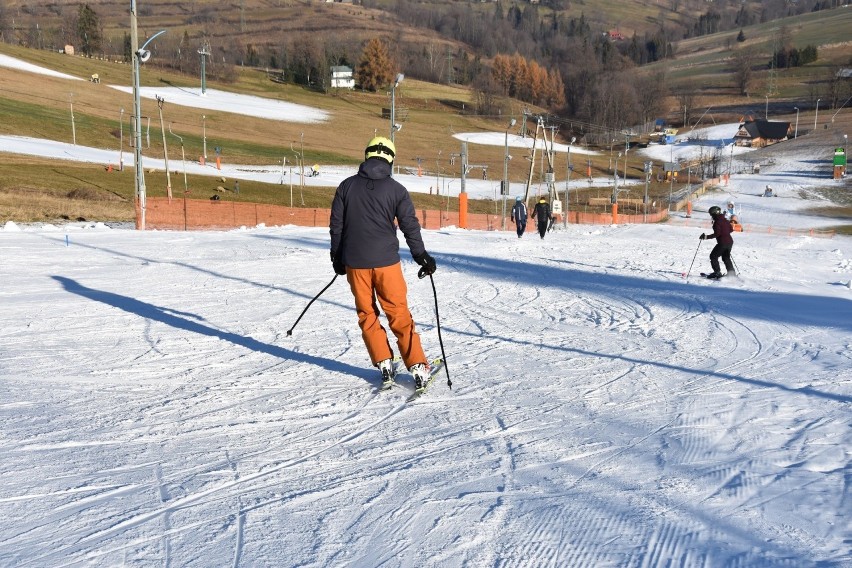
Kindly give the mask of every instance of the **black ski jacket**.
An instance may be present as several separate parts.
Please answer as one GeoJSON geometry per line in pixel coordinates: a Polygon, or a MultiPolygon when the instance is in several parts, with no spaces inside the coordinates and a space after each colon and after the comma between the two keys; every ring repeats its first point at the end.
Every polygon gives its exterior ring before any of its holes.
{"type": "Polygon", "coordinates": [[[531,215],[532,218],[536,218],[539,224],[546,224],[550,222],[551,216],[551,210],[549,204],[545,203],[537,203],[531,215]]]}
{"type": "Polygon", "coordinates": [[[413,203],[406,188],[391,177],[391,165],[381,158],[370,158],[361,164],[357,174],[346,179],[339,185],[332,201],[330,223],[331,253],[341,260],[344,265],[356,268],[376,268],[390,266],[400,261],[399,244],[395,222],[399,225],[413,258],[425,252],[418,221],[413,203]]]}

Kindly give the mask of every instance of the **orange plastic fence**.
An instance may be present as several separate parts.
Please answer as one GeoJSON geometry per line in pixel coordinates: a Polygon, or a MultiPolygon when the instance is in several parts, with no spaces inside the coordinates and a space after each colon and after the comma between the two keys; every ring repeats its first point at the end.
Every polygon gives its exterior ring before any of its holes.
{"type": "MultiPolygon", "coordinates": [[[[219,200],[173,199],[169,202],[168,198],[147,198],[146,227],[150,229],[177,230],[195,230],[228,229],[244,226],[251,227],[263,224],[268,226],[289,225],[316,227],[328,227],[331,209],[319,208],[312,209],[219,200]]],[[[459,213],[454,211],[432,210],[423,209],[416,211],[422,227],[426,229],[438,229],[450,226],[460,226],[459,213]]],[[[467,229],[494,231],[501,230],[501,216],[496,214],[481,214],[467,213],[467,229]]],[[[612,213],[589,213],[577,211],[567,211],[568,222],[572,224],[612,224],[612,213]]],[[[618,223],[634,224],[659,222],[667,217],[667,211],[663,210],[647,214],[617,214],[618,223]]],[[[535,220],[529,220],[526,231],[533,232],[537,229],[535,220]]],[[[515,231],[514,224],[506,218],[506,231],[515,231]]]]}

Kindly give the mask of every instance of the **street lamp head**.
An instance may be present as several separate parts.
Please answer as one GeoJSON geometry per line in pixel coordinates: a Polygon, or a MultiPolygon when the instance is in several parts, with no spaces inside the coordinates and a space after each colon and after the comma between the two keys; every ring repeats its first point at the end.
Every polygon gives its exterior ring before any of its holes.
{"type": "Polygon", "coordinates": [[[570,143],[573,144],[575,143],[576,139],[576,137],[572,137],[570,143]]]}
{"type": "Polygon", "coordinates": [[[513,127],[516,123],[516,119],[514,118],[510,119],[509,128],[513,127]]]}
{"type": "Polygon", "coordinates": [[[394,131],[397,132],[401,130],[402,126],[403,125],[399,123],[395,123],[394,126],[394,131]]]}
{"type": "Polygon", "coordinates": [[[396,87],[402,82],[404,78],[404,74],[403,73],[399,73],[396,77],[394,87],[396,87]]]}
{"type": "Polygon", "coordinates": [[[136,51],[136,55],[138,59],[141,63],[145,63],[146,62],[150,59],[151,54],[150,50],[140,49],[136,51]]]}

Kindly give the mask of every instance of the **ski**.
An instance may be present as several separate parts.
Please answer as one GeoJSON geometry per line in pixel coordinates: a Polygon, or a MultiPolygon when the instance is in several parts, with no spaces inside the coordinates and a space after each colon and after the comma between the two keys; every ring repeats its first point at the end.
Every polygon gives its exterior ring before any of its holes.
{"type": "Polygon", "coordinates": [[[725,276],[726,275],[718,276],[720,277],[716,277],[711,273],[700,272],[700,276],[711,280],[719,280],[725,276]]]}
{"type": "Polygon", "coordinates": [[[429,377],[425,384],[420,388],[415,390],[406,400],[406,402],[411,402],[417,399],[426,392],[426,391],[433,382],[437,374],[443,369],[444,363],[443,359],[437,358],[430,362],[429,377]]]}

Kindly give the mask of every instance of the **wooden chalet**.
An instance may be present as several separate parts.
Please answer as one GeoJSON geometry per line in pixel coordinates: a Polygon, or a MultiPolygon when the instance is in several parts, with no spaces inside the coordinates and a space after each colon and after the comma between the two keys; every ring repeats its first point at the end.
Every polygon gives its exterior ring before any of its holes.
{"type": "Polygon", "coordinates": [[[734,136],[734,143],[738,146],[760,148],[788,139],[791,133],[791,123],[784,121],[771,121],[759,119],[747,120],[741,123],[736,134],[734,136]]]}

